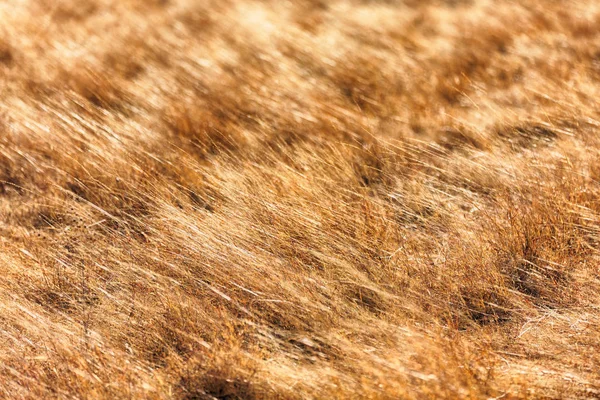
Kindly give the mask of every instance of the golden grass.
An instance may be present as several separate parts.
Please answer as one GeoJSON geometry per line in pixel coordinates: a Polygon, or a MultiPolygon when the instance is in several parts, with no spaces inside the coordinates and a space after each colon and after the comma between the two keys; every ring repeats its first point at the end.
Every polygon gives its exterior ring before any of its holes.
{"type": "Polygon", "coordinates": [[[27,0],[0,2],[0,270],[0,398],[290,399],[319,398],[419,399],[424,398],[594,398],[600,395],[600,116],[600,7],[593,1],[514,1],[220,0],[27,0]]]}

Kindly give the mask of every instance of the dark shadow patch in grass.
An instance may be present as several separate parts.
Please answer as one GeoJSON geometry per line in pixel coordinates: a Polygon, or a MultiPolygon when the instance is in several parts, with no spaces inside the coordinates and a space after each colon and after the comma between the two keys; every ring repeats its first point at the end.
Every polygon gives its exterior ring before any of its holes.
{"type": "Polygon", "coordinates": [[[531,149],[548,146],[558,138],[558,134],[552,128],[538,124],[532,123],[514,126],[510,126],[501,128],[496,131],[497,136],[507,142],[513,150],[518,151],[526,149],[531,149]]]}

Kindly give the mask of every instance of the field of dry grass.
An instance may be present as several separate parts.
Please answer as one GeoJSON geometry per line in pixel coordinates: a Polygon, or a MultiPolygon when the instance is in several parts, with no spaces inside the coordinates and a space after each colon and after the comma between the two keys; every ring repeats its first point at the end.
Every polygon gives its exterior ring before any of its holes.
{"type": "Polygon", "coordinates": [[[0,10],[0,398],[21,399],[348,399],[446,399],[600,398],[600,5],[596,1],[422,0],[2,0],[0,10]]]}

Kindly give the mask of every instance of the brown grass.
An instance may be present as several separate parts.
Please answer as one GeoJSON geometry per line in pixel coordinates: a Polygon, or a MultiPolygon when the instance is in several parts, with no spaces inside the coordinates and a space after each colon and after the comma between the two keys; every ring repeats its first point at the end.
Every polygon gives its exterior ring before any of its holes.
{"type": "Polygon", "coordinates": [[[473,399],[590,398],[600,397],[600,83],[600,9],[594,1],[516,1],[205,0],[28,0],[0,3],[0,398],[47,398],[244,399],[365,398],[374,399],[469,398],[473,399]]]}

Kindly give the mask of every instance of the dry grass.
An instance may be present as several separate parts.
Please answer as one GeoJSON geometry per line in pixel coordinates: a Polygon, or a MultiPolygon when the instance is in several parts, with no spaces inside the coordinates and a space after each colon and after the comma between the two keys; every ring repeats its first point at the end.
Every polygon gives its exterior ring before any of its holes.
{"type": "Polygon", "coordinates": [[[597,398],[600,392],[600,7],[593,1],[388,0],[261,0],[26,0],[0,2],[0,398],[292,399],[309,398],[419,399],[424,398],[597,398]]]}

